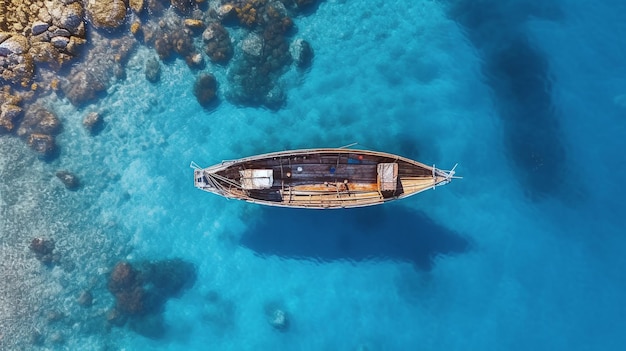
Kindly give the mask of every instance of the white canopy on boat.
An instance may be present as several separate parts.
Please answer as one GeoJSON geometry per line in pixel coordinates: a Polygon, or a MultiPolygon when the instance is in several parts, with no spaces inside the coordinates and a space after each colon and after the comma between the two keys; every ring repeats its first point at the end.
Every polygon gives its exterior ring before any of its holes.
{"type": "Polygon", "coordinates": [[[241,179],[241,184],[242,188],[246,190],[259,189],[264,189],[271,188],[273,181],[273,170],[269,169],[247,169],[239,172],[241,179]]]}
{"type": "Polygon", "coordinates": [[[398,163],[379,163],[377,167],[378,179],[379,187],[380,191],[395,191],[397,186],[398,170],[398,163]]]}

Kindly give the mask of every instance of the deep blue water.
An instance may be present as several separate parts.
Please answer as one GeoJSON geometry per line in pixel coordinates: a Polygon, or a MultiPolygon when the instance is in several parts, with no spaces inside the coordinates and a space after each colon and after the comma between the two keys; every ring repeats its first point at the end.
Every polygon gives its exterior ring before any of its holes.
{"type": "MultiPolygon", "coordinates": [[[[142,46],[128,62],[127,78],[113,86],[101,101],[78,110],[63,99],[50,99],[49,105],[63,119],[64,129],[58,139],[62,153],[48,164],[28,155],[3,164],[5,176],[19,179],[0,196],[3,212],[33,214],[32,228],[12,227],[20,218],[4,218],[2,228],[27,242],[34,232],[55,236],[65,261],[74,263],[74,270],[33,266],[44,283],[31,293],[46,295],[45,305],[68,316],[60,324],[33,321],[46,339],[40,349],[162,350],[618,350],[626,348],[625,235],[626,159],[623,154],[626,131],[626,2],[478,1],[377,0],[364,2],[327,0],[295,21],[298,36],[309,41],[316,52],[309,71],[291,70],[282,79],[288,95],[287,105],[277,111],[236,106],[224,100],[211,110],[199,106],[190,88],[195,74],[179,59],[164,66],[160,83],[153,85],[144,79],[143,62],[154,53],[142,46]],[[227,200],[194,189],[190,161],[206,166],[228,159],[293,148],[342,146],[354,142],[366,148],[396,153],[447,169],[456,163],[463,179],[397,203],[364,209],[328,211],[274,209],[227,200]],[[137,262],[180,258],[196,267],[192,286],[160,307],[162,321],[139,320],[122,327],[104,328],[104,316],[114,303],[105,280],[117,260],[137,262]],[[48,174],[58,168],[74,169],[85,183],[79,191],[68,193],[52,175],[26,180],[15,175],[27,170],[48,174]],[[95,137],[82,130],[81,117],[91,110],[105,111],[105,129],[95,137]],[[289,329],[278,332],[267,323],[267,313],[275,307],[288,312],[289,329]],[[95,300],[90,310],[74,306],[75,295],[90,286],[95,300]],[[49,339],[53,332],[62,332],[65,342],[54,344],[49,339]],[[47,211],[49,203],[61,209],[47,211]]],[[[3,136],[5,155],[31,152],[26,147],[3,136]]],[[[214,72],[219,79],[225,74],[219,66],[214,72]]]]}

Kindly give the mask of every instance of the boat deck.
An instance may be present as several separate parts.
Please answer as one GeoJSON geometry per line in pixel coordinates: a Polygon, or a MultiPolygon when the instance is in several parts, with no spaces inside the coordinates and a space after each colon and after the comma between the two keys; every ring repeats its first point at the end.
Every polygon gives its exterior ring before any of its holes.
{"type": "Polygon", "coordinates": [[[357,152],[342,150],[307,154],[277,155],[265,155],[223,163],[203,171],[206,179],[211,177],[211,183],[218,185],[219,191],[207,186],[204,190],[215,192],[227,197],[281,206],[319,208],[354,207],[381,203],[391,199],[408,196],[433,187],[447,179],[445,173],[436,173],[433,168],[395,155],[372,152],[357,152]],[[388,169],[393,171],[391,180],[381,181],[381,166],[388,165],[388,169]]]}

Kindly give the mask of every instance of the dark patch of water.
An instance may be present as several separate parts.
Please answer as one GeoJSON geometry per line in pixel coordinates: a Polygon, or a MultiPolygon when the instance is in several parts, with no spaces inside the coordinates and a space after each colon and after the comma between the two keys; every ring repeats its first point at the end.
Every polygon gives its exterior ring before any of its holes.
{"type": "Polygon", "coordinates": [[[241,238],[240,244],[251,249],[262,256],[273,255],[287,258],[306,259],[323,262],[342,260],[354,262],[373,260],[389,260],[413,263],[418,269],[429,270],[433,267],[434,257],[462,253],[468,251],[471,245],[467,238],[433,221],[423,213],[398,205],[388,204],[380,206],[343,210],[309,210],[264,208],[259,218],[241,238]]]}

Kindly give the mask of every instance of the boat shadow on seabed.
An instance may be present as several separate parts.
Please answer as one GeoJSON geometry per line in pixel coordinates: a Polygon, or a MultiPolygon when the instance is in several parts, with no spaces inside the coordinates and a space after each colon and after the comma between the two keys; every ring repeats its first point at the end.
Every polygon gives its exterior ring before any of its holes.
{"type": "Polygon", "coordinates": [[[467,252],[471,247],[471,242],[465,237],[434,222],[423,213],[395,204],[347,210],[317,210],[313,211],[293,209],[263,208],[258,221],[251,225],[241,238],[240,244],[254,251],[261,256],[274,255],[287,258],[302,259],[324,262],[339,260],[358,262],[370,260],[389,260],[412,263],[417,269],[428,271],[433,267],[435,258],[442,255],[449,255],[467,252]]]}

